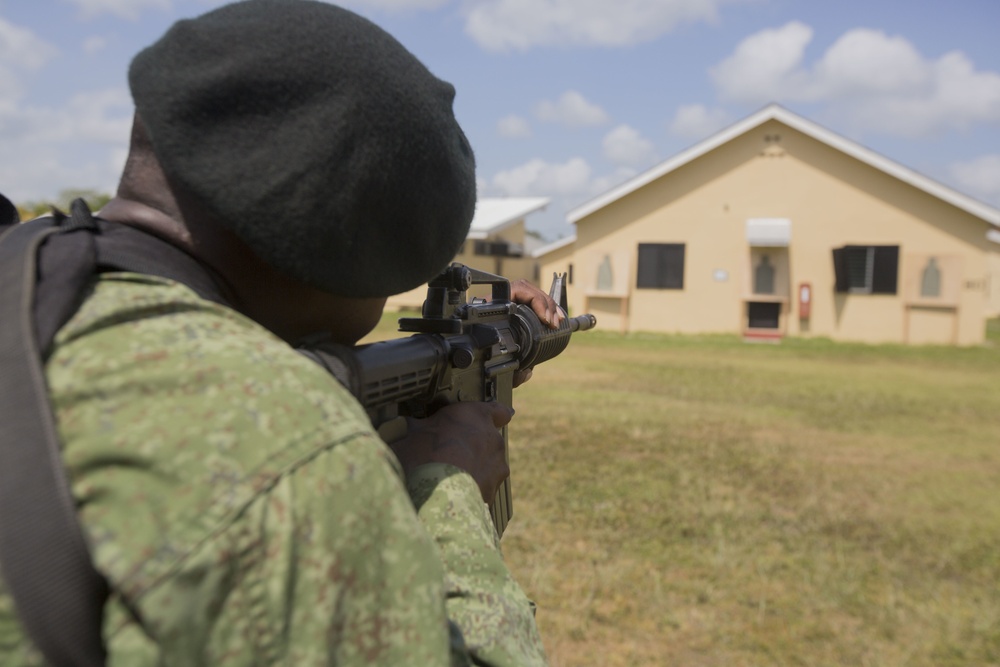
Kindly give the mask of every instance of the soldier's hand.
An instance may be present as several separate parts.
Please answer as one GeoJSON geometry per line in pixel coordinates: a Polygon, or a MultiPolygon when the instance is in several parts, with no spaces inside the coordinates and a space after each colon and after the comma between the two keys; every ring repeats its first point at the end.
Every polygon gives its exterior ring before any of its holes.
{"type": "Polygon", "coordinates": [[[453,465],[469,473],[477,483],[485,502],[492,503],[500,486],[510,473],[505,454],[503,438],[499,429],[511,421],[514,411],[502,404],[493,402],[459,402],[442,407],[431,416],[423,419],[407,418],[407,435],[389,444],[407,474],[420,465],[428,463],[445,463],[453,465]]]}
{"type": "Polygon", "coordinates": [[[518,279],[510,283],[511,291],[511,300],[517,303],[529,306],[543,323],[554,329],[558,328],[566,315],[559,306],[556,301],[543,291],[531,283],[523,279],[518,279]]]}
{"type": "MultiPolygon", "coordinates": [[[[551,328],[557,329],[567,315],[550,296],[531,283],[523,279],[519,279],[511,282],[511,300],[517,303],[529,306],[542,322],[551,328]]],[[[532,374],[532,369],[522,369],[515,372],[513,379],[513,386],[516,387],[529,380],[532,374]]]]}

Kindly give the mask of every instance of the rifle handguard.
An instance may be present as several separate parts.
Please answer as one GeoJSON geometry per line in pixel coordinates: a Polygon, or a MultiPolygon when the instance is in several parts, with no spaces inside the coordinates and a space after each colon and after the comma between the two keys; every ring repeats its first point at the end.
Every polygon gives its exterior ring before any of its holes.
{"type": "MultiPolygon", "coordinates": [[[[514,371],[532,368],[559,355],[567,346],[572,333],[594,328],[597,318],[589,314],[564,319],[556,330],[545,325],[529,307],[510,302],[510,284],[505,278],[454,264],[430,283],[421,318],[401,318],[399,330],[415,332],[413,336],[354,347],[318,341],[299,350],[328,370],[357,398],[386,442],[405,436],[405,416],[425,417],[442,404],[463,401],[499,401],[511,407],[514,371]],[[466,290],[475,283],[492,285],[492,300],[466,300],[466,290]]],[[[507,477],[490,508],[497,533],[501,536],[513,513],[510,481],[507,477]]],[[[550,295],[566,310],[564,278],[556,275],[550,295]]],[[[507,456],[507,426],[501,428],[507,456]]]]}

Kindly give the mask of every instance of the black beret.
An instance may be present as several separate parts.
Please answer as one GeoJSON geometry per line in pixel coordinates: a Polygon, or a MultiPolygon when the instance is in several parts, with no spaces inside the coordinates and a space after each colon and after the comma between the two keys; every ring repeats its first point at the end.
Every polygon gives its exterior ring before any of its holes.
{"type": "Polygon", "coordinates": [[[426,282],[449,263],[465,239],[474,212],[476,193],[474,155],[453,114],[454,87],[436,78],[393,37],[369,21],[342,8],[310,0],[246,0],[173,25],[161,39],[135,56],[128,75],[135,106],[149,133],[154,152],[171,182],[193,197],[268,263],[297,279],[334,294],[355,297],[382,297],[402,292],[426,282]]]}

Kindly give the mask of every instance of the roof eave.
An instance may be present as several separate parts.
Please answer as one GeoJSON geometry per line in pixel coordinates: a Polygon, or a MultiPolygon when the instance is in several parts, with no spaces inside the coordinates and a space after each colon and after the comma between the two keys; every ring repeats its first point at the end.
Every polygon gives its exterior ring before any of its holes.
{"type": "Polygon", "coordinates": [[[595,198],[568,212],[567,221],[574,223],[630,193],[642,187],[747,132],[771,118],[770,111],[777,106],[772,105],[718,132],[710,137],[595,198]]]}
{"type": "Polygon", "coordinates": [[[487,235],[497,233],[525,218],[529,215],[545,208],[551,203],[551,199],[547,197],[537,197],[535,202],[521,209],[507,217],[497,222],[493,223],[490,227],[476,230],[470,229],[469,237],[473,234],[482,234],[487,235]]]}
{"type": "Polygon", "coordinates": [[[536,259],[567,246],[576,241],[576,235],[572,235],[548,244],[537,249],[532,254],[532,258],[536,259]]]}
{"type": "Polygon", "coordinates": [[[776,104],[772,104],[632,179],[570,211],[567,215],[567,221],[574,223],[638,189],[696,159],[770,120],[776,120],[788,126],[917,188],[995,226],[1000,227],[1000,210],[950,188],[839,135],[776,104]]]}

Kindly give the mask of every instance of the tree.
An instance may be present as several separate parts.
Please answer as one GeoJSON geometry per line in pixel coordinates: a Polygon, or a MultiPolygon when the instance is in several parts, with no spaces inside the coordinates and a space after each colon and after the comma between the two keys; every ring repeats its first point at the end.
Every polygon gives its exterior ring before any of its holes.
{"type": "Polygon", "coordinates": [[[112,195],[91,189],[63,189],[54,200],[33,201],[16,205],[22,221],[50,213],[54,207],[65,212],[69,211],[71,203],[77,198],[83,198],[92,211],[97,211],[111,199],[112,195]]]}

